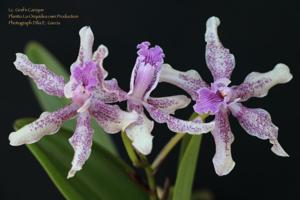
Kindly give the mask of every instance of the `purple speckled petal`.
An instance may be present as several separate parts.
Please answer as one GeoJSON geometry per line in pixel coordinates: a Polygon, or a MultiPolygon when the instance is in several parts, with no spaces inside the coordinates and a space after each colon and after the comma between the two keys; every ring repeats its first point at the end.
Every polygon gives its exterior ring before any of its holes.
{"type": "Polygon", "coordinates": [[[137,120],[138,120],[138,115],[135,111],[131,112],[126,112],[122,110],[121,110],[119,106],[115,105],[104,104],[103,102],[95,100],[93,100],[90,107],[90,112],[97,121],[99,125],[103,128],[105,132],[110,133],[116,133],[122,130],[125,130],[126,127],[137,120]]]}
{"type": "Polygon", "coordinates": [[[197,99],[197,90],[198,90],[203,87],[207,87],[207,85],[200,76],[197,71],[193,70],[191,70],[184,72],[173,69],[169,64],[163,64],[159,80],[161,82],[166,82],[174,85],[184,90],[190,95],[191,95],[192,99],[195,100],[197,99]]]}
{"type": "Polygon", "coordinates": [[[108,48],[106,46],[102,45],[100,45],[97,50],[93,53],[93,61],[97,64],[99,71],[99,80],[105,79],[107,77],[108,73],[104,68],[103,65],[103,61],[108,55],[108,48]]]}
{"type": "Polygon", "coordinates": [[[78,64],[82,64],[87,61],[91,61],[92,59],[92,48],[94,40],[94,36],[92,31],[90,27],[88,26],[84,26],[84,27],[80,29],[79,33],[80,37],[80,47],[78,57],[76,63],[78,64]]]}
{"type": "Polygon", "coordinates": [[[229,106],[231,112],[238,120],[241,126],[246,130],[248,134],[252,135],[264,140],[269,139],[270,143],[274,145],[272,147],[271,149],[275,154],[280,156],[287,157],[288,155],[284,150],[279,143],[277,139],[278,137],[278,127],[273,124],[271,118],[270,114],[265,110],[260,108],[252,109],[246,107],[239,103],[234,103],[229,106]]]}
{"type": "Polygon", "coordinates": [[[93,139],[93,132],[94,132],[91,126],[90,116],[88,112],[83,112],[78,115],[76,128],[74,133],[72,137],[68,140],[72,146],[74,150],[74,156],[72,162],[72,168],[69,170],[68,177],[69,178],[73,177],[77,171],[81,170],[82,167],[86,161],[89,157],[91,152],[91,148],[93,139]]]}
{"type": "Polygon", "coordinates": [[[184,108],[188,106],[191,101],[189,98],[184,95],[174,95],[176,96],[162,97],[157,98],[149,97],[147,100],[147,102],[153,106],[161,109],[165,112],[170,114],[174,114],[176,110],[184,108]]]}
{"type": "Polygon", "coordinates": [[[226,175],[234,168],[235,164],[235,163],[232,158],[231,153],[231,145],[234,141],[234,137],[231,131],[229,122],[228,117],[228,111],[222,107],[221,108],[216,114],[215,117],[215,127],[211,133],[212,133],[215,142],[215,146],[216,150],[214,155],[213,162],[216,173],[220,176],[226,175]]]}
{"type": "Polygon", "coordinates": [[[71,76],[69,81],[65,84],[64,91],[64,96],[67,98],[72,98],[73,96],[73,92],[78,85],[77,81],[71,76]]]}
{"type": "MultiPolygon", "coordinates": [[[[94,91],[100,100],[101,98],[103,102],[107,103],[111,103],[119,101],[121,101],[119,96],[121,95],[119,93],[123,92],[119,87],[117,81],[114,79],[105,81],[105,79],[108,75],[108,72],[104,69],[103,64],[104,59],[108,56],[108,50],[106,46],[102,45],[100,45],[93,55],[93,61],[96,63],[97,67],[97,73],[98,79],[100,83],[98,88],[94,91]]],[[[127,94],[123,94],[123,99],[125,95],[127,94]]]]}
{"type": "Polygon", "coordinates": [[[240,98],[240,102],[245,101],[252,97],[262,97],[266,96],[270,88],[276,85],[276,84],[280,84],[289,82],[292,78],[293,77],[289,69],[286,65],[282,64],[277,64],[274,68],[274,69],[268,72],[264,73],[253,72],[249,74],[241,85],[237,86],[233,86],[233,92],[234,98],[240,98]]]}
{"type": "Polygon", "coordinates": [[[127,93],[119,87],[117,80],[113,78],[114,79],[104,81],[103,84],[103,92],[106,100],[104,100],[104,102],[111,103],[115,102],[119,102],[123,101],[127,99],[127,93]]]}
{"type": "Polygon", "coordinates": [[[206,27],[205,40],[207,44],[206,47],[206,61],[207,65],[211,72],[214,78],[214,80],[217,80],[221,78],[226,78],[230,79],[231,75],[232,72],[235,66],[235,61],[234,56],[230,53],[228,49],[224,48],[218,37],[217,29],[220,24],[220,20],[216,17],[211,17],[207,20],[206,27]]]}
{"type": "Polygon", "coordinates": [[[116,79],[110,79],[112,80],[108,80],[104,81],[103,86],[102,88],[99,88],[93,92],[93,98],[97,99],[105,103],[112,103],[119,102],[123,101],[127,99],[127,93],[124,91],[119,87],[116,79]]]}
{"type": "Polygon", "coordinates": [[[223,103],[223,98],[219,92],[215,92],[207,88],[203,88],[198,91],[198,98],[195,105],[193,107],[195,111],[196,112],[200,114],[206,113],[213,114],[217,113],[219,109],[219,108],[223,103]]]}
{"type": "Polygon", "coordinates": [[[128,137],[132,140],[132,144],[136,150],[140,152],[141,154],[146,155],[150,154],[150,153],[152,149],[152,144],[153,136],[151,135],[152,129],[153,131],[154,122],[150,120],[142,113],[140,116],[140,120],[136,121],[138,122],[133,123],[126,128],[126,132],[128,137]]]}
{"type": "Polygon", "coordinates": [[[149,48],[150,44],[149,42],[144,42],[138,45],[139,50],[138,51],[138,57],[137,59],[131,75],[130,88],[129,95],[134,97],[138,99],[147,99],[152,91],[157,86],[163,60],[164,56],[163,51],[159,46],[149,48]]]}
{"type": "Polygon", "coordinates": [[[140,114],[141,114],[145,111],[144,110],[142,103],[143,101],[136,99],[128,98],[127,103],[127,110],[129,111],[133,111],[133,110],[140,114]]]}
{"type": "Polygon", "coordinates": [[[156,122],[161,123],[167,123],[168,128],[172,131],[175,132],[179,132],[193,134],[199,134],[206,133],[210,131],[214,128],[214,122],[204,123],[195,122],[191,121],[187,121],[176,118],[167,113],[164,112],[160,109],[153,106],[149,104],[143,103],[144,107],[146,108],[150,115],[156,122]]]}
{"type": "Polygon", "coordinates": [[[34,64],[30,61],[26,55],[17,52],[16,56],[16,60],[14,63],[15,67],[25,75],[26,75],[33,79],[33,80],[36,84],[38,88],[42,90],[48,94],[51,95],[62,97],[64,96],[64,87],[65,85],[63,76],[59,76],[48,70],[46,66],[42,64],[34,64]]]}
{"type": "Polygon", "coordinates": [[[40,140],[43,136],[55,134],[59,129],[64,121],[65,121],[75,116],[77,113],[78,106],[74,104],[72,104],[51,113],[47,112],[42,113],[40,117],[35,121],[27,125],[26,125],[17,131],[13,132],[9,135],[10,145],[15,146],[34,143],[40,140]]]}

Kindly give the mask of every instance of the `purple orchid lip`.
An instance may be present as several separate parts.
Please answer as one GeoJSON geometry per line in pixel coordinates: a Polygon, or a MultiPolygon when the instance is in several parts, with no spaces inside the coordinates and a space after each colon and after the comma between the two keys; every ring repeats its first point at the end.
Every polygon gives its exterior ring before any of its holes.
{"type": "Polygon", "coordinates": [[[146,41],[137,45],[138,50],[139,49],[137,53],[138,53],[139,57],[138,58],[140,61],[145,63],[145,65],[149,64],[152,66],[160,66],[163,62],[165,60],[163,60],[165,56],[161,47],[159,46],[150,47],[150,42],[146,41]]]}
{"type": "Polygon", "coordinates": [[[194,105],[194,109],[197,113],[201,113],[214,114],[218,112],[219,108],[224,102],[224,98],[219,91],[217,91],[215,92],[207,88],[203,88],[198,91],[199,98],[198,96],[197,104],[194,105]]]}
{"type": "Polygon", "coordinates": [[[219,110],[220,106],[222,105],[226,108],[231,102],[232,104],[232,97],[231,99],[232,94],[232,90],[228,85],[230,84],[230,80],[226,78],[225,78],[217,80],[213,83],[212,83],[210,88],[208,87],[200,88],[197,93],[198,93],[198,97],[194,106],[194,110],[199,113],[203,113],[215,115],[219,110]]]}
{"type": "Polygon", "coordinates": [[[91,61],[83,63],[83,66],[79,65],[74,67],[72,73],[71,71],[71,76],[73,76],[75,80],[79,83],[81,83],[83,87],[87,89],[88,91],[92,91],[99,83],[99,81],[97,77],[97,67],[95,62],[91,61]]]}
{"type": "Polygon", "coordinates": [[[150,47],[151,43],[146,41],[137,45],[138,50],[137,52],[138,56],[132,73],[131,82],[131,88],[130,95],[138,99],[148,98],[147,97],[151,91],[155,88],[158,83],[158,79],[161,69],[161,65],[164,60],[164,54],[162,48],[158,46],[150,47]]]}
{"type": "Polygon", "coordinates": [[[72,66],[71,75],[71,79],[75,81],[73,85],[74,89],[73,91],[72,100],[76,103],[81,106],[85,104],[85,103],[91,96],[93,92],[99,83],[99,81],[97,75],[97,68],[96,63],[92,61],[88,61],[81,64],[76,65],[72,66]]]}

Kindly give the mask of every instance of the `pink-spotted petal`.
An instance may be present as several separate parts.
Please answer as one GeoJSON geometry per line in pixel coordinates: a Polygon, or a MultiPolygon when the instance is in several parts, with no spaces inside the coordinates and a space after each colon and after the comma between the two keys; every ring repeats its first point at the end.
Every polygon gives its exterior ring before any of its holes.
{"type": "Polygon", "coordinates": [[[120,107],[116,105],[112,105],[106,104],[100,101],[93,100],[90,107],[90,112],[97,121],[99,125],[103,128],[105,132],[110,133],[116,133],[122,131],[120,130],[125,130],[126,127],[137,120],[138,120],[138,115],[135,111],[131,112],[126,112],[120,109],[120,107]]]}
{"type": "Polygon", "coordinates": [[[103,61],[108,55],[108,48],[105,46],[101,44],[98,48],[93,54],[93,61],[97,64],[99,71],[99,80],[105,79],[107,77],[108,73],[104,68],[103,65],[103,61]]]}
{"type": "Polygon", "coordinates": [[[240,124],[248,134],[252,135],[264,140],[269,139],[270,143],[274,145],[272,147],[271,149],[274,153],[280,156],[287,157],[288,155],[284,150],[279,143],[277,139],[278,137],[278,127],[273,124],[270,115],[266,110],[258,108],[254,109],[248,108],[239,103],[234,103],[229,106],[231,112],[238,120],[240,124]]]}
{"type": "Polygon", "coordinates": [[[77,85],[77,83],[71,76],[70,79],[65,85],[64,88],[64,96],[67,98],[72,98],[73,96],[73,92],[75,89],[77,85]]]}
{"type": "Polygon", "coordinates": [[[215,17],[211,17],[207,20],[206,27],[205,40],[207,44],[206,47],[206,61],[207,65],[211,72],[214,78],[214,80],[217,80],[221,78],[226,78],[230,79],[231,75],[232,72],[235,66],[235,61],[234,56],[230,53],[228,49],[224,48],[222,44],[219,39],[217,29],[220,24],[220,22],[219,18],[215,17]]]}
{"type": "Polygon", "coordinates": [[[289,70],[288,66],[287,66],[283,64],[277,64],[274,68],[274,69],[270,71],[265,73],[253,72],[249,74],[241,85],[233,87],[233,92],[234,98],[239,98],[241,102],[247,100],[252,97],[263,97],[267,95],[270,88],[271,88],[277,84],[281,84],[289,82],[292,78],[293,77],[289,70]]]}
{"type": "Polygon", "coordinates": [[[112,102],[114,102],[119,101],[117,102],[123,101],[127,99],[127,94],[124,90],[119,87],[117,80],[113,78],[113,79],[108,80],[104,81],[103,87],[104,85],[104,90],[109,94],[117,100],[112,102]]]}
{"type": "Polygon", "coordinates": [[[33,79],[38,88],[42,90],[48,94],[51,95],[62,97],[64,96],[64,87],[65,85],[63,76],[59,76],[52,72],[48,70],[46,66],[42,64],[34,64],[29,60],[27,56],[21,53],[17,53],[16,56],[16,60],[14,63],[15,67],[25,75],[26,75],[33,79]]]}
{"type": "Polygon", "coordinates": [[[161,123],[166,123],[169,129],[174,132],[188,133],[191,134],[201,134],[206,133],[210,131],[214,128],[214,122],[204,123],[199,123],[199,121],[193,122],[195,121],[187,121],[176,118],[173,116],[169,114],[164,112],[160,109],[153,106],[149,104],[143,103],[144,106],[150,115],[156,122],[161,123]]]}
{"type": "Polygon", "coordinates": [[[103,87],[94,91],[93,97],[105,103],[112,103],[119,102],[123,101],[127,99],[127,93],[120,88],[116,79],[113,79],[109,80],[105,80],[103,83],[103,87]]]}
{"type": "Polygon", "coordinates": [[[94,36],[92,31],[90,27],[89,26],[85,26],[81,28],[79,32],[80,38],[80,47],[78,56],[77,60],[77,64],[83,64],[84,62],[91,61],[92,59],[92,53],[93,55],[92,49],[94,40],[94,36]]]}
{"type": "Polygon", "coordinates": [[[75,116],[77,113],[78,106],[74,104],[71,104],[54,112],[48,113],[50,112],[46,112],[42,113],[40,117],[35,121],[27,125],[26,125],[17,131],[16,132],[12,132],[9,136],[10,145],[15,146],[34,143],[40,140],[43,136],[55,134],[59,129],[64,121],[65,121],[75,116]]]}
{"type": "Polygon", "coordinates": [[[234,168],[235,164],[235,163],[232,158],[231,151],[231,145],[234,141],[234,137],[231,131],[229,122],[228,117],[228,111],[222,107],[216,114],[215,117],[215,127],[211,132],[213,136],[215,143],[215,147],[216,149],[215,154],[213,158],[213,162],[216,173],[220,176],[226,175],[234,168]]]}
{"type": "Polygon", "coordinates": [[[126,128],[126,130],[127,136],[131,139],[132,143],[132,144],[137,151],[144,155],[149,155],[152,149],[152,144],[153,136],[151,135],[152,129],[153,131],[154,122],[150,120],[142,113],[140,116],[140,118],[137,122],[133,123],[126,128]]]}
{"type": "Polygon", "coordinates": [[[127,101],[127,110],[129,111],[133,111],[133,110],[140,114],[144,112],[144,107],[143,109],[142,101],[138,99],[130,98],[130,95],[127,101]]]}
{"type": "Polygon", "coordinates": [[[165,112],[170,114],[174,114],[176,110],[184,108],[188,106],[191,101],[189,98],[184,95],[175,95],[177,96],[161,97],[158,98],[150,97],[147,99],[147,102],[155,107],[162,109],[165,112]]]}
{"type": "Polygon", "coordinates": [[[163,64],[159,80],[161,82],[166,82],[174,85],[186,91],[191,96],[193,100],[196,100],[198,95],[196,91],[203,87],[207,87],[207,85],[200,76],[197,71],[193,70],[191,70],[184,72],[176,70],[173,68],[168,64],[163,64]]]}
{"type": "Polygon", "coordinates": [[[69,140],[70,143],[74,150],[74,156],[72,162],[72,166],[70,170],[69,169],[68,178],[69,178],[73,177],[77,171],[81,170],[82,167],[86,161],[89,157],[91,152],[91,148],[93,139],[93,132],[94,132],[91,126],[90,116],[88,112],[83,112],[78,115],[76,128],[74,133],[72,137],[69,140]]]}

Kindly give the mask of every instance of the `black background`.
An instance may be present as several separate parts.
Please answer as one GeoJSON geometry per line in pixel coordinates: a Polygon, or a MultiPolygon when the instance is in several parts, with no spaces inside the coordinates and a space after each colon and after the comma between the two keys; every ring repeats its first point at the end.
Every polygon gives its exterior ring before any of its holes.
{"type": "MultiPolygon", "coordinates": [[[[90,25],[95,35],[95,48],[102,43],[108,46],[110,53],[104,64],[112,77],[116,77],[123,89],[128,90],[131,70],[136,58],[136,44],[147,39],[153,44],[158,44],[163,48],[166,55],[165,61],[180,70],[197,69],[208,83],[212,78],[205,64],[204,53],[205,44],[204,40],[205,22],[210,16],[218,16],[221,20],[219,33],[224,45],[235,55],[237,64],[232,76],[232,84],[240,84],[246,75],[253,71],[264,72],[270,70],[279,62],[287,64],[295,77],[290,83],[272,88],[267,97],[261,99],[255,98],[245,104],[250,107],[261,107],[269,111],[275,124],[280,127],[279,140],[291,158],[281,158],[271,152],[269,143],[250,136],[240,127],[235,119],[231,120],[232,130],[235,135],[235,141],[232,147],[232,153],[237,165],[228,176],[219,177],[215,174],[211,160],[214,154],[214,145],[211,135],[205,135],[200,154],[194,189],[209,189],[217,199],[300,199],[299,152],[299,128],[298,83],[300,61],[299,56],[300,18],[299,5],[294,1],[190,1],[118,1],[114,0],[100,1],[32,1],[16,0],[14,1],[1,1],[1,26],[0,30],[1,40],[1,87],[0,182],[0,200],[27,199],[63,199],[44,171],[25,147],[9,147],[7,136],[12,130],[12,124],[15,119],[28,116],[37,117],[41,111],[32,93],[27,79],[13,67],[16,52],[22,52],[25,45],[29,40],[37,40],[48,48],[65,66],[69,66],[76,59],[79,43],[78,30],[85,25],[90,25]],[[42,8],[51,13],[71,13],[80,15],[80,19],[72,22],[63,22],[62,26],[30,27],[21,27],[7,25],[7,9],[22,6],[42,8]]],[[[164,125],[157,125],[155,129],[154,150],[150,157],[152,159],[172,135],[164,125]]],[[[174,184],[177,148],[163,165],[158,176],[159,181],[163,182],[163,176],[168,176],[174,184]]],[[[152,96],[164,96],[183,93],[182,91],[166,84],[161,84],[152,96]]],[[[181,118],[187,118],[192,110],[190,105],[188,110],[177,112],[181,118]]],[[[118,134],[112,137],[116,142],[120,151],[124,151],[118,134]]]]}

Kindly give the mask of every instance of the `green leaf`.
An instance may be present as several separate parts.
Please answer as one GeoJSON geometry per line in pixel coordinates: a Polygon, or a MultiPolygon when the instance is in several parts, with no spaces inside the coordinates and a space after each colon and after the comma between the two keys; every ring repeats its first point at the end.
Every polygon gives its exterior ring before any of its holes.
{"type": "MultiPolygon", "coordinates": [[[[192,192],[195,172],[196,170],[197,163],[200,147],[201,145],[202,135],[186,135],[182,140],[179,153],[178,161],[179,161],[176,181],[175,184],[173,194],[173,200],[191,199],[192,192]]],[[[190,120],[191,120],[195,119],[198,115],[197,113],[193,113],[190,118],[190,120]]],[[[207,116],[208,115],[202,115],[201,118],[204,121],[207,116]]]]}
{"type": "Polygon", "coordinates": [[[207,189],[200,189],[202,190],[197,190],[193,192],[192,197],[191,199],[194,200],[214,200],[215,198],[214,194],[209,190],[207,189]]]}
{"type": "MultiPolygon", "coordinates": [[[[45,137],[37,143],[28,145],[27,146],[32,153],[40,163],[56,186],[67,200],[81,200],[85,199],[96,200],[118,200],[122,199],[143,200],[148,200],[148,196],[141,186],[134,182],[134,172],[128,165],[105,149],[97,143],[93,144],[91,156],[85,164],[82,170],[76,173],[75,178],[67,179],[67,173],[71,166],[71,162],[73,155],[73,150],[68,142],[68,138],[72,135],[71,131],[62,128],[57,134],[45,137]]],[[[16,121],[14,125],[15,129],[19,129],[28,123],[32,122],[34,119],[21,119],[16,121]]]]}
{"type": "Polygon", "coordinates": [[[178,165],[179,165],[184,154],[187,147],[192,136],[193,135],[186,134],[182,139],[181,141],[179,153],[178,160],[178,165]]]}
{"type": "Polygon", "coordinates": [[[179,166],[177,174],[177,176],[173,193],[173,200],[187,200],[191,199],[191,195],[192,191],[194,177],[196,168],[199,151],[202,137],[202,135],[194,135],[196,136],[191,136],[186,146],[186,148],[182,156],[179,166]]]}
{"type": "MultiPolygon", "coordinates": [[[[189,200],[191,199],[193,184],[196,167],[200,148],[203,135],[186,135],[182,140],[178,159],[179,161],[177,176],[173,192],[173,200],[183,200],[181,199],[189,200]]],[[[197,113],[193,113],[190,118],[189,120],[191,120],[195,119],[198,115],[197,113]]],[[[208,115],[204,114],[199,116],[202,118],[203,123],[208,116],[208,115]]]]}
{"type": "Polygon", "coordinates": [[[193,135],[188,142],[187,146],[184,152],[179,165],[173,194],[173,200],[191,199],[192,190],[193,186],[195,171],[196,169],[199,152],[202,136],[203,135],[193,135]]]}
{"type": "MultiPolygon", "coordinates": [[[[48,69],[59,75],[62,75],[65,79],[66,82],[70,78],[68,73],[62,65],[47,49],[37,42],[32,41],[27,44],[25,48],[25,53],[33,63],[44,64],[48,67],[48,69]]],[[[33,81],[30,81],[34,93],[42,109],[48,111],[54,111],[71,102],[65,98],[60,98],[55,96],[51,96],[38,89],[33,81]]],[[[94,142],[100,145],[116,155],[118,155],[117,151],[109,136],[100,128],[93,119],[92,126],[95,131],[94,138],[94,142]]],[[[63,127],[69,130],[74,130],[75,126],[75,121],[74,119],[64,123],[63,127]]]]}
{"type": "MultiPolygon", "coordinates": [[[[192,136],[189,134],[184,134],[186,135],[182,138],[180,148],[178,159],[178,163],[180,163],[181,160],[183,155],[190,140],[192,136]]],[[[189,118],[189,122],[190,121],[194,119],[199,116],[195,111],[189,118]]],[[[207,117],[205,115],[203,119],[207,117]]]]}

